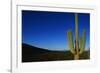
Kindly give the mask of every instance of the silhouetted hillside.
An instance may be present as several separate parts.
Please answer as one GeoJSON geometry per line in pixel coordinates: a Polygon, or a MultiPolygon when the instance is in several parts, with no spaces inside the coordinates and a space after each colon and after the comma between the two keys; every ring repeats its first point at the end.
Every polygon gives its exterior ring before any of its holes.
{"type": "Polygon", "coordinates": [[[47,50],[39,48],[26,44],[23,43],[22,46],[22,59],[23,63],[25,61],[33,61],[30,59],[37,59],[37,55],[38,56],[43,53],[49,52],[49,50],[47,50]]]}
{"type": "MultiPolygon", "coordinates": [[[[22,62],[31,62],[44,61],[53,61],[66,60],[73,60],[74,58],[73,54],[69,51],[53,51],[40,48],[36,47],[26,44],[23,43],[22,46],[22,62]]],[[[89,59],[90,58],[90,54],[89,51],[84,51],[86,52],[82,52],[84,53],[80,55],[80,59],[89,59]]]]}

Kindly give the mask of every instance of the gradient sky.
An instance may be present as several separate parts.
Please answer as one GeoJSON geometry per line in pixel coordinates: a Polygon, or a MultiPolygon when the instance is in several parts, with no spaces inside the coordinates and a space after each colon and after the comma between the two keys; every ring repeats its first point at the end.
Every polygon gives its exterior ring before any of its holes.
{"type": "MultiPolygon", "coordinates": [[[[74,14],[76,13],[62,12],[54,12],[40,11],[36,11],[22,10],[22,42],[25,43],[38,47],[47,49],[52,50],[67,50],[69,49],[67,36],[67,32],[70,28],[72,31],[73,35],[73,39],[75,39],[75,18],[74,14]]],[[[88,13],[78,13],[79,23],[79,38],[82,35],[83,29],[86,29],[86,49],[90,47],[90,14],[88,13]]]]}

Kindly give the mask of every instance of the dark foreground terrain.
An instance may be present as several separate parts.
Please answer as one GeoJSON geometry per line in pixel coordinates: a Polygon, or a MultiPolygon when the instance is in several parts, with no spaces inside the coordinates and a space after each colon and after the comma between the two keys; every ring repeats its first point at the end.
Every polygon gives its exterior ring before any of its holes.
{"type": "MultiPolygon", "coordinates": [[[[22,62],[33,62],[46,61],[55,61],[68,60],[73,60],[74,58],[73,53],[72,55],[70,51],[53,51],[40,48],[36,47],[26,44],[23,43],[22,46],[22,62]]],[[[82,59],[86,60],[84,59],[89,59],[90,57],[90,52],[88,51],[84,51],[86,52],[83,52],[80,56],[81,61],[82,59]]]]}

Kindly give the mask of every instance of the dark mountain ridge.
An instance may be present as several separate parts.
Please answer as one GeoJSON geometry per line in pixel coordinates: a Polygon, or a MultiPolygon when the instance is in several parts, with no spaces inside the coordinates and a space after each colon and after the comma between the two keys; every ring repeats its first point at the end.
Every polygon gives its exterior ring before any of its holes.
{"type": "MultiPolygon", "coordinates": [[[[69,51],[57,51],[49,50],[41,48],[40,48],[33,46],[23,43],[22,44],[22,62],[32,62],[45,61],[53,61],[66,60],[73,60],[74,58],[73,54],[69,51]]],[[[80,57],[80,59],[89,59],[90,55],[89,57],[89,51],[85,51],[80,57]]]]}

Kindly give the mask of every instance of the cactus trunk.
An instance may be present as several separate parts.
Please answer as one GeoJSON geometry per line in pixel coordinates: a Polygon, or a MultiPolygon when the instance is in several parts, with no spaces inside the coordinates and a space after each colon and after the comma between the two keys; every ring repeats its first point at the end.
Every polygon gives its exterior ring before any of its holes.
{"type": "Polygon", "coordinates": [[[76,40],[75,44],[76,48],[74,49],[76,49],[76,53],[74,57],[76,58],[74,59],[79,59],[79,51],[78,38],[78,14],[76,12],[75,17],[75,28],[76,40]]]}
{"type": "Polygon", "coordinates": [[[75,54],[74,56],[74,60],[79,60],[79,54],[75,54]]]}

